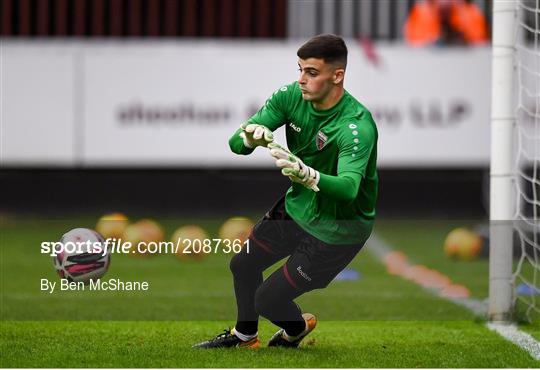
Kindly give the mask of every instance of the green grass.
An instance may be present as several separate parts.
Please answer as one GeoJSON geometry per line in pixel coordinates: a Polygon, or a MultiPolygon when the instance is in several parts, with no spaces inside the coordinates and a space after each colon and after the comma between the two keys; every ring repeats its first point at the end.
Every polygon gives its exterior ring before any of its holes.
{"type": "Polygon", "coordinates": [[[402,251],[411,259],[411,263],[423,265],[441,272],[451,278],[453,282],[467,286],[473,297],[481,299],[488,297],[488,279],[489,267],[486,259],[481,258],[471,261],[459,261],[450,259],[445,256],[443,249],[445,237],[452,229],[463,226],[473,227],[475,223],[470,221],[442,221],[438,220],[390,221],[381,220],[377,224],[377,232],[394,248],[402,251]]]}
{"type": "MultiPolygon", "coordinates": [[[[258,350],[233,349],[215,350],[197,350],[189,348],[193,342],[207,338],[226,326],[225,322],[9,322],[3,324],[1,353],[4,354],[0,366],[5,367],[230,367],[246,368],[255,367],[307,367],[312,368],[389,367],[538,367],[538,363],[495,334],[488,331],[482,326],[471,322],[351,322],[322,321],[306,345],[298,349],[262,348],[258,350]]],[[[261,337],[267,340],[275,329],[265,322],[260,331],[261,337]]]]}
{"type": "MultiPolygon", "coordinates": [[[[480,222],[469,220],[459,220],[455,221],[441,220],[384,220],[377,223],[377,231],[392,247],[405,253],[414,264],[422,264],[439,271],[451,278],[453,282],[468,287],[472,297],[480,300],[487,299],[489,287],[489,263],[487,257],[481,257],[471,261],[461,261],[449,259],[444,255],[443,246],[446,235],[453,229],[459,227],[468,227],[472,229],[480,222]]],[[[518,300],[516,315],[516,319],[520,324],[521,328],[533,335],[536,339],[540,339],[540,315],[533,311],[527,316],[526,311],[530,306],[518,300]]],[[[525,263],[522,268],[521,274],[534,282],[533,276],[534,272],[530,264],[525,263]]],[[[522,297],[529,301],[536,299],[536,307],[540,306],[540,299],[536,297],[522,297]]],[[[518,267],[515,262],[514,270],[518,267]]]]}
{"type": "MultiPolygon", "coordinates": [[[[262,349],[255,351],[230,350],[200,351],[189,348],[192,344],[215,335],[234,322],[236,311],[228,262],[232,255],[213,255],[200,262],[181,262],[175,256],[163,255],[145,259],[114,254],[107,278],[115,277],[127,280],[147,280],[152,288],[147,292],[56,292],[52,294],[39,291],[39,278],[57,279],[49,256],[39,254],[40,241],[56,241],[61,234],[73,227],[93,227],[94,218],[74,220],[21,220],[0,225],[1,328],[0,367],[538,367],[539,363],[522,350],[487,329],[482,320],[463,308],[432,295],[413,283],[390,275],[368,250],[363,250],[350,266],[362,273],[359,281],[334,281],[327,289],[311,292],[297,300],[303,309],[318,315],[319,325],[305,346],[297,350],[262,349]]],[[[458,225],[446,222],[413,222],[379,221],[376,232],[396,248],[404,251],[412,262],[424,264],[445,273],[454,281],[467,286],[478,299],[487,296],[487,261],[455,262],[444,258],[441,245],[448,230],[458,225]]],[[[222,220],[164,220],[163,224],[169,236],[179,224],[200,223],[214,237],[222,220]]],[[[277,328],[263,320],[260,329],[261,338],[267,341],[277,328]]],[[[522,326],[538,338],[540,331],[537,322],[522,326]]]]}

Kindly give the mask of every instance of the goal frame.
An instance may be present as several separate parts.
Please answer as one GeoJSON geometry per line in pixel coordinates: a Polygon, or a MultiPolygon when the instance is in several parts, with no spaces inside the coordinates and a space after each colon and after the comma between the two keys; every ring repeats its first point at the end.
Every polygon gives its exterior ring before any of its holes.
{"type": "Polygon", "coordinates": [[[513,296],[514,292],[512,269],[513,237],[513,221],[516,209],[515,195],[516,187],[514,173],[514,140],[516,128],[516,120],[514,87],[515,79],[514,75],[515,47],[515,31],[517,23],[517,8],[515,0],[493,0],[492,64],[491,129],[490,198],[490,239],[489,276],[489,298],[488,319],[493,322],[511,322],[514,302],[513,296]]]}

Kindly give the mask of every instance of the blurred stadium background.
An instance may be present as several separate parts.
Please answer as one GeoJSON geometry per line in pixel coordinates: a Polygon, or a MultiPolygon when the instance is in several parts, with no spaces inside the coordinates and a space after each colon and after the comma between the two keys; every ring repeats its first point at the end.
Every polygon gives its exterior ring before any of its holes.
{"type": "MultiPolygon", "coordinates": [[[[488,273],[492,51],[489,42],[474,46],[439,43],[425,48],[412,47],[405,41],[404,26],[415,0],[4,0],[0,2],[1,62],[0,222],[2,247],[2,352],[6,354],[2,366],[63,367],[67,363],[54,354],[57,339],[68,362],[77,366],[268,367],[537,367],[538,361],[484,327],[489,281],[488,273]],[[147,260],[114,255],[109,277],[151,279],[155,288],[149,296],[103,294],[47,297],[36,291],[36,280],[45,275],[54,280],[55,274],[47,256],[37,255],[39,241],[55,240],[73,227],[94,227],[100,215],[122,211],[132,220],[151,217],[162,225],[162,238],[168,239],[179,225],[198,224],[215,238],[224,220],[233,216],[260,217],[289,186],[263,149],[247,157],[233,155],[226,140],[278,87],[297,79],[296,49],[311,36],[327,32],[343,35],[350,49],[345,88],[372,111],[379,128],[379,193],[376,237],[351,265],[349,272],[327,290],[302,299],[302,306],[313,307],[330,325],[322,327],[316,344],[300,355],[281,353],[281,360],[266,351],[256,360],[252,355],[208,354],[194,356],[188,346],[232,322],[234,304],[226,256],[213,256],[195,264],[161,256],[147,260]],[[107,360],[69,352],[82,341],[75,333],[82,333],[94,351],[113,349],[107,360]],[[449,232],[459,229],[453,237],[467,249],[462,256],[448,249],[449,232]],[[333,330],[349,330],[347,339],[333,342],[322,335],[336,336],[333,330]],[[109,323],[71,320],[114,320],[109,323]],[[113,343],[105,349],[103,337],[113,343]],[[48,320],[66,320],[61,325],[48,320]]],[[[515,269],[523,254],[532,258],[519,267],[522,299],[515,318],[523,330],[540,340],[538,313],[538,239],[532,245],[515,251],[515,269]]],[[[537,30],[524,35],[538,56],[539,0],[521,0],[520,26],[537,30]]],[[[538,157],[521,170],[533,181],[521,193],[524,199],[533,199],[523,213],[536,217],[539,204],[538,157]]],[[[538,149],[538,100],[522,100],[532,111],[532,139],[538,149]]],[[[474,0],[485,19],[490,37],[493,1],[474,0]]],[[[531,88],[538,94],[540,64],[533,64],[531,88]]],[[[263,322],[262,333],[268,337],[274,328],[263,322]]],[[[285,142],[283,132],[278,131],[278,142],[285,142]]]]}
{"type": "MultiPolygon", "coordinates": [[[[237,158],[229,152],[225,141],[237,126],[259,107],[276,88],[296,78],[296,48],[309,37],[320,32],[332,32],[346,36],[351,53],[346,88],[374,112],[380,131],[380,197],[378,209],[381,216],[446,215],[477,217],[486,216],[486,187],[489,162],[490,48],[440,48],[433,50],[411,49],[403,43],[403,24],[414,1],[141,1],[106,0],[2,1],[3,88],[2,185],[1,205],[4,211],[48,211],[155,210],[179,213],[237,209],[238,205],[262,212],[288,185],[271,167],[272,163],[260,154],[256,161],[237,158]],[[251,191],[253,202],[242,204],[238,187],[251,191]],[[222,190],[213,192],[215,182],[222,190]],[[247,166],[258,172],[243,171],[247,166]]],[[[491,1],[478,1],[489,23],[491,16],[491,1]]]]}

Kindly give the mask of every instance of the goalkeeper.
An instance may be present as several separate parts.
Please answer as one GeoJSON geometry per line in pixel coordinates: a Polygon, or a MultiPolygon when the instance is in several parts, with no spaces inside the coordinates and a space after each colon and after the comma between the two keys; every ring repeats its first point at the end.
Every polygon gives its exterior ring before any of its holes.
{"type": "Polygon", "coordinates": [[[255,226],[249,238],[250,248],[234,256],[230,262],[237,304],[237,321],[234,328],[194,347],[200,348],[235,347],[259,347],[258,326],[259,315],[264,317],[281,328],[269,341],[268,346],[295,347],[316,327],[316,316],[301,311],[294,299],[309,291],[326,287],[349,263],[361,249],[370,235],[374,221],[378,179],[376,170],[377,142],[377,129],[370,112],[343,88],[347,57],[347,47],[339,36],[326,34],[313,37],[298,49],[299,81],[282,87],[271,96],[260,110],[237,130],[229,141],[232,152],[247,156],[258,146],[267,147],[283,175],[289,177],[293,184],[284,195],[255,226]],[[274,142],[272,131],[285,124],[288,149],[274,142]],[[263,271],[285,257],[289,257],[284,264],[263,281],[263,271]]]}

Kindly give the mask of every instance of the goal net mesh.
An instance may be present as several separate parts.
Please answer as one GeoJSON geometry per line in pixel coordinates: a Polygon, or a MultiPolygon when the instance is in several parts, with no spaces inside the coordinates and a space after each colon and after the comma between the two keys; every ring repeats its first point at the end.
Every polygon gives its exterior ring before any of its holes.
{"type": "Polygon", "coordinates": [[[539,221],[540,211],[540,75],[540,0],[517,0],[516,4],[517,8],[517,28],[515,34],[516,51],[515,55],[516,91],[516,147],[515,155],[516,215],[515,214],[516,225],[514,255],[515,314],[517,320],[537,321],[540,316],[540,225],[539,221]]]}

